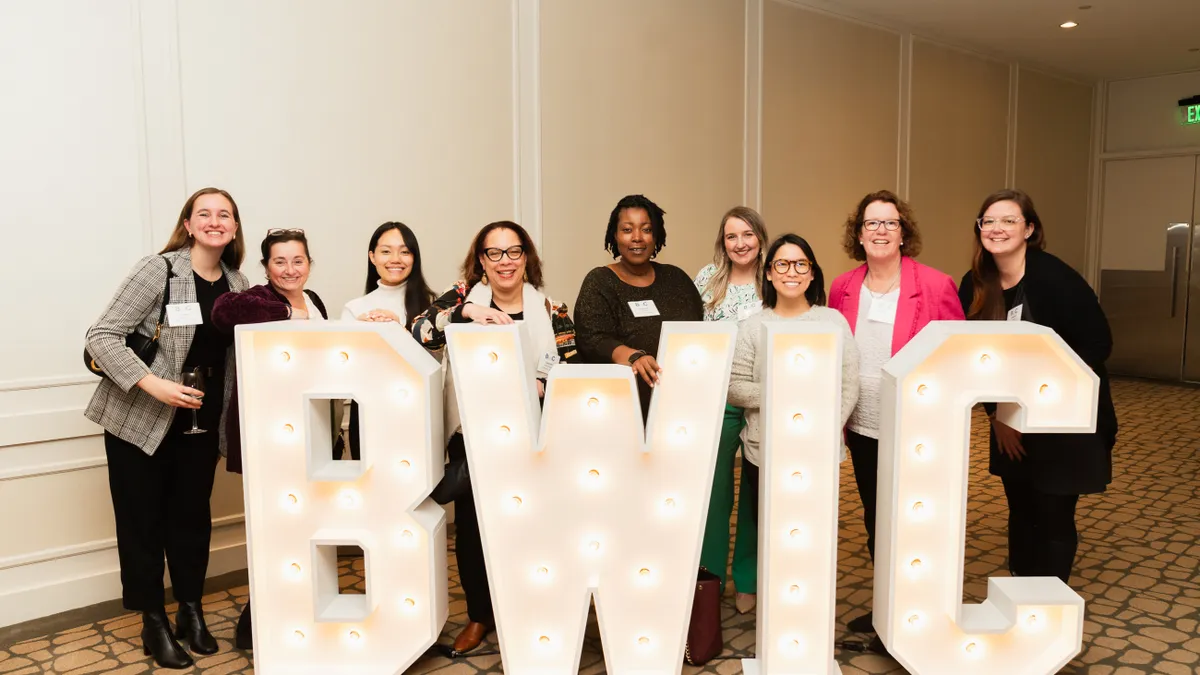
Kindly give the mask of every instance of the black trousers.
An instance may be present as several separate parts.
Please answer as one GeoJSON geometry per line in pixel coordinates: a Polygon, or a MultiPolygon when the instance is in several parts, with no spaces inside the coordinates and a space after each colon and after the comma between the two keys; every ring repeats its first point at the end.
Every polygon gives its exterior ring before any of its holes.
{"type": "Polygon", "coordinates": [[[200,425],[208,433],[184,436],[183,431],[191,427],[191,411],[179,409],[169,432],[152,456],[138,447],[106,432],[105,441],[110,489],[114,508],[124,608],[136,611],[151,611],[164,607],[164,554],[169,568],[175,600],[182,602],[199,601],[202,597],[209,556],[211,533],[210,499],[218,460],[218,428],[220,404],[218,399],[216,416],[201,414],[200,425]]]}
{"type": "Polygon", "coordinates": [[[851,457],[858,494],[863,505],[863,518],[867,536],[868,551],[872,561],[874,560],[878,469],[878,440],[858,434],[846,429],[846,441],[851,457]]]}
{"type": "Polygon", "coordinates": [[[1037,489],[1027,476],[1012,475],[1001,477],[1009,507],[1009,530],[1008,535],[1010,572],[1015,576],[1051,576],[1059,578],[1068,584],[1076,555],[1078,539],[1075,517],[1078,495],[1064,495],[1048,494],[1037,489]]]}
{"type": "MultiPolygon", "coordinates": [[[[465,595],[469,620],[489,626],[495,626],[494,613],[486,571],[486,566],[478,519],[473,497],[473,491],[469,488],[454,501],[456,538],[455,545],[460,581],[465,595]]],[[[462,433],[456,433],[449,440],[447,450],[451,461],[465,460],[466,455],[464,439],[462,433]]]]}

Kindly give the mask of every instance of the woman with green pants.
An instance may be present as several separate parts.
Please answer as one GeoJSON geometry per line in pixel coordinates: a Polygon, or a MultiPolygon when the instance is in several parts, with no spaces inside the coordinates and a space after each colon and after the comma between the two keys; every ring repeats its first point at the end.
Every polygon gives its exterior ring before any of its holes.
{"type": "MultiPolygon", "coordinates": [[[[762,217],[752,209],[739,205],[727,212],[722,219],[715,245],[714,262],[704,267],[695,278],[695,284],[704,301],[705,321],[742,321],[762,309],[761,273],[767,234],[762,217]]],[[[744,423],[743,409],[726,405],[701,555],[701,566],[718,575],[724,585],[729,549],[729,526],[734,500],[734,464],[744,423]]],[[[757,534],[754,520],[739,518],[733,556],[732,575],[737,592],[736,605],[739,613],[747,613],[755,607],[757,582],[757,534]]],[[[747,503],[750,496],[743,492],[739,501],[739,513],[756,512],[757,504],[747,503]]]]}

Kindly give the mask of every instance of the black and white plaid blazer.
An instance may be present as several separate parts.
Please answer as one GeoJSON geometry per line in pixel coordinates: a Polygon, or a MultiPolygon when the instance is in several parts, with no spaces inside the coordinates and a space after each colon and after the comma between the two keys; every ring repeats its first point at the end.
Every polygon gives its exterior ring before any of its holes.
{"type": "MultiPolygon", "coordinates": [[[[149,373],[168,380],[178,380],[195,333],[195,326],[163,327],[160,335],[158,352],[149,368],[125,344],[126,336],[134,330],[153,336],[163,299],[163,289],[167,279],[167,270],[161,256],[153,255],[142,258],[122,283],[110,303],[86,334],[86,344],[89,351],[108,376],[100,382],[85,412],[85,416],[111,433],[153,455],[168,432],[175,410],[134,385],[149,373]]],[[[197,301],[189,247],[162,255],[170,262],[174,276],[170,282],[171,303],[193,303],[197,301]]],[[[225,455],[226,441],[223,421],[236,379],[234,348],[227,349],[224,383],[224,395],[219,440],[221,454],[225,455]]],[[[232,292],[245,291],[249,285],[245,275],[221,262],[221,266],[232,292]]]]}

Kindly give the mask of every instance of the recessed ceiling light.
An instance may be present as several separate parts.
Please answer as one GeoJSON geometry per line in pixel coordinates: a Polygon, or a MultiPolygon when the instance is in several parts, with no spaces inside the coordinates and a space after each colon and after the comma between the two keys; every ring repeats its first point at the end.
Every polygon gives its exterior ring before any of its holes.
{"type": "Polygon", "coordinates": [[[1087,10],[1091,9],[1093,7],[1090,5],[1080,5],[1078,9],[1086,11],[1087,10]]]}
{"type": "Polygon", "coordinates": [[[1074,28],[1078,26],[1077,22],[1072,21],[1068,21],[1061,24],[1060,25],[1061,28],[1068,29],[1074,28]]]}
{"type": "Polygon", "coordinates": [[[1196,52],[1200,52],[1200,47],[1192,47],[1194,48],[1189,48],[1189,52],[1195,53],[1196,52]]]}

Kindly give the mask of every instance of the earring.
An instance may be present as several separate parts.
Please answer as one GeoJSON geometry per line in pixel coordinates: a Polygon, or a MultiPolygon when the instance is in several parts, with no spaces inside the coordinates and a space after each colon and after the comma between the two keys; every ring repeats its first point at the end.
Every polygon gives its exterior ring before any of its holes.
{"type": "Polygon", "coordinates": [[[484,271],[480,282],[481,283],[486,286],[489,282],[487,276],[486,271],[484,271]]]}
{"type": "Polygon", "coordinates": [[[188,232],[188,237],[189,239],[193,237],[193,235],[189,230],[188,232]]]}
{"type": "Polygon", "coordinates": [[[528,274],[527,272],[523,272],[523,277],[522,282],[527,283],[529,279],[528,278],[528,274]]]}

